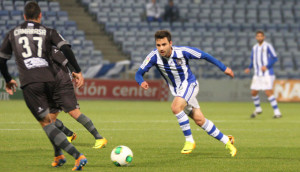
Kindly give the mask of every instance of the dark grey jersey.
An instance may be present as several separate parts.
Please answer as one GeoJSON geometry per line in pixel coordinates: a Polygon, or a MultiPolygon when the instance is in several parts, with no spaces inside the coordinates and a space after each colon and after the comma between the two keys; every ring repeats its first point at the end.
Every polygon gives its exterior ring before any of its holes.
{"type": "Polygon", "coordinates": [[[27,21],[11,30],[6,36],[4,40],[0,49],[0,57],[10,59],[13,52],[15,55],[16,59],[15,59],[18,66],[20,77],[21,86],[31,83],[36,82],[47,82],[54,81],[54,73],[52,65],[52,61],[50,59],[51,53],[51,49],[53,45],[59,48],[63,45],[68,43],[58,34],[56,30],[48,28],[38,23],[27,21]]]}

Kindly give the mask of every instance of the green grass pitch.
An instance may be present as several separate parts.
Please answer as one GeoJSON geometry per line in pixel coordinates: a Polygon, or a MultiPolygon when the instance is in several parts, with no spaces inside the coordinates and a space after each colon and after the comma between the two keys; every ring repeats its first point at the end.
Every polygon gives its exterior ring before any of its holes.
{"type": "MultiPolygon", "coordinates": [[[[65,125],[77,133],[78,137],[73,143],[79,151],[85,154],[89,163],[84,167],[84,171],[194,171],[293,171],[299,171],[300,163],[300,103],[279,103],[284,118],[278,119],[272,119],[273,113],[269,103],[262,103],[263,113],[255,119],[249,118],[254,106],[251,102],[235,102],[231,103],[219,102],[199,102],[202,110],[206,117],[214,122],[217,127],[225,134],[235,135],[235,142],[238,152],[236,158],[231,158],[224,145],[208,135],[191,121],[192,132],[197,145],[195,150],[189,155],[179,154],[184,143],[184,137],[175,118],[170,109],[171,102],[123,101],[80,101],[82,112],[91,118],[101,135],[107,138],[108,144],[106,148],[97,150],[92,149],[94,142],[93,137],[78,123],[67,114],[61,113],[59,117],[65,125]],[[110,154],[113,148],[118,145],[125,145],[131,148],[134,155],[132,164],[128,167],[115,167],[110,159],[110,154]]],[[[53,149],[43,130],[28,110],[23,100],[18,101],[0,101],[0,170],[5,172],[12,171],[71,171],[75,161],[70,155],[66,155],[67,163],[59,168],[50,167],[53,159],[53,149]]]]}

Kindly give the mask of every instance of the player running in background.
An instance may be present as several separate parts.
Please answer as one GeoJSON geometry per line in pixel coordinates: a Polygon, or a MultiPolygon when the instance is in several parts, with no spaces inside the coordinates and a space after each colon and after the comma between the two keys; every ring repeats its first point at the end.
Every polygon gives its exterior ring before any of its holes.
{"type": "Polygon", "coordinates": [[[153,65],[157,68],[169,86],[171,92],[174,97],[171,107],[173,113],[176,117],[186,139],[184,146],[180,153],[187,154],[192,152],[196,145],[192,135],[188,115],[199,126],[203,129],[210,135],[225,144],[226,149],[229,149],[231,157],[236,156],[237,150],[233,144],[234,140],[233,136],[229,136],[225,135],[215,126],[213,122],[205,118],[202,112],[201,112],[199,104],[196,98],[199,88],[198,82],[190,69],[189,62],[190,59],[204,59],[212,63],[218,67],[226,74],[234,78],[234,74],[231,69],[227,67],[222,63],[210,55],[196,48],[184,46],[173,46],[170,32],[165,30],[160,30],[155,33],[156,49],[151,52],[146,58],[136,73],[135,79],[142,88],[146,89],[150,88],[148,84],[143,78],[143,76],[153,65]]]}
{"type": "Polygon", "coordinates": [[[275,79],[275,75],[273,69],[273,65],[278,59],[275,51],[272,45],[264,40],[265,38],[263,31],[256,31],[256,39],[258,43],[253,46],[251,56],[251,62],[248,68],[246,68],[244,72],[248,74],[253,67],[254,69],[254,73],[250,89],[251,89],[251,93],[253,102],[254,102],[255,108],[254,112],[249,116],[254,119],[258,114],[262,113],[262,109],[260,105],[260,99],[258,93],[260,90],[264,91],[267,96],[270,103],[273,108],[274,112],[274,118],[278,118],[282,117],[281,113],[278,107],[278,105],[273,93],[273,83],[275,79]]]}
{"type": "Polygon", "coordinates": [[[79,88],[83,85],[84,81],[79,67],[72,51],[66,41],[58,34],[56,30],[48,28],[40,24],[42,16],[41,10],[37,3],[31,1],[26,4],[24,8],[24,16],[25,22],[10,30],[3,41],[0,51],[0,70],[6,82],[6,91],[11,95],[16,89],[16,81],[12,79],[8,71],[6,62],[10,59],[14,52],[16,59],[16,63],[18,67],[21,86],[25,102],[33,115],[41,125],[56,151],[62,149],[75,158],[75,165],[72,170],[80,170],[86,165],[87,161],[86,157],[77,150],[67,139],[65,134],[55,126],[52,120],[50,112],[50,107],[54,105],[53,96],[53,92],[55,84],[55,74],[49,54],[53,45],[58,47],[64,53],[68,60],[75,69],[74,75],[76,78],[76,84],[79,88]]]}
{"type": "MultiPolygon", "coordinates": [[[[93,123],[88,117],[81,113],[74,90],[74,89],[69,72],[74,70],[74,68],[68,61],[62,52],[56,47],[52,47],[52,51],[51,56],[54,62],[54,67],[57,72],[56,77],[55,75],[56,83],[53,99],[58,106],[56,109],[55,107],[51,113],[56,117],[61,109],[68,113],[75,119],[80,123],[93,135],[96,140],[95,144],[93,148],[98,149],[103,147],[107,144],[107,140],[100,135],[93,123]]],[[[61,121],[54,118],[55,123],[58,128],[62,129],[71,141],[76,138],[76,134],[75,134],[63,125],[61,121]]]]}

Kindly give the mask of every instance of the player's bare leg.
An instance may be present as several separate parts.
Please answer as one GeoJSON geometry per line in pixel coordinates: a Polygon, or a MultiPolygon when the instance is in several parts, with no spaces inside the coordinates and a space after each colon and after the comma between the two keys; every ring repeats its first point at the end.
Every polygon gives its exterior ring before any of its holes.
{"type": "Polygon", "coordinates": [[[193,108],[191,114],[190,112],[190,117],[194,120],[196,124],[206,131],[209,135],[224,143],[226,147],[224,148],[229,149],[230,153],[230,154],[233,158],[236,154],[237,152],[237,150],[233,145],[233,141],[231,140],[235,139],[231,135],[230,138],[226,135],[225,135],[215,126],[213,122],[205,118],[200,108],[193,108]]]}
{"type": "Polygon", "coordinates": [[[175,97],[171,105],[171,109],[173,113],[176,117],[184,135],[186,139],[185,145],[181,151],[182,154],[187,154],[191,153],[194,148],[195,150],[195,142],[193,138],[190,126],[189,120],[187,115],[184,111],[185,106],[187,105],[186,100],[180,97],[175,97]]]}
{"type": "Polygon", "coordinates": [[[88,117],[81,113],[82,112],[78,109],[74,109],[74,110],[69,111],[69,114],[86,128],[95,138],[96,139],[95,144],[93,147],[93,148],[98,149],[105,147],[107,143],[107,140],[99,134],[99,133],[93,123],[88,117]]]}
{"type": "Polygon", "coordinates": [[[251,115],[250,118],[255,118],[257,115],[262,113],[262,109],[260,105],[260,99],[258,94],[258,90],[251,90],[252,99],[255,106],[255,109],[251,115]]]}
{"type": "Polygon", "coordinates": [[[274,98],[273,90],[266,90],[265,93],[267,96],[271,106],[272,106],[273,110],[274,110],[274,114],[273,118],[281,118],[282,116],[280,110],[279,110],[277,102],[275,96],[274,98]]]}

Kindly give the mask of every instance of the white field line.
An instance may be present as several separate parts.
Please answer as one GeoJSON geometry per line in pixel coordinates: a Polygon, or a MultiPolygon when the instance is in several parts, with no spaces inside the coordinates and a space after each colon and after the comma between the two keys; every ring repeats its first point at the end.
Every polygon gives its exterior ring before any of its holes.
{"type": "MultiPolygon", "coordinates": [[[[291,120],[287,121],[283,121],[279,119],[270,119],[269,121],[255,120],[211,120],[215,123],[250,123],[248,124],[257,123],[272,123],[276,122],[283,123],[299,124],[300,122],[300,120],[296,120],[292,121],[291,120]]],[[[177,122],[175,118],[174,120],[143,120],[129,121],[123,120],[125,121],[101,121],[93,120],[93,123],[138,123],[172,123],[177,122]]],[[[13,122],[0,122],[0,124],[38,124],[38,122],[17,122],[11,121],[13,122]]],[[[64,121],[62,122],[66,124],[77,123],[75,120],[71,122],[69,121],[64,121]]],[[[191,119],[189,121],[193,123],[191,119]]]]}
{"type": "MultiPolygon", "coordinates": [[[[142,128],[131,129],[125,128],[127,129],[122,128],[118,129],[108,129],[102,128],[101,131],[175,131],[179,130],[178,128],[168,129],[140,129],[142,128]]],[[[40,129],[22,129],[18,128],[10,129],[6,128],[8,129],[0,129],[0,133],[2,130],[3,132],[12,131],[37,131],[39,132],[44,130],[40,129]]],[[[252,129],[224,129],[223,127],[222,131],[234,130],[235,131],[242,131],[251,132],[254,130],[252,129]]],[[[273,127],[272,129],[261,129],[254,132],[267,132],[274,131],[273,127]]],[[[203,129],[199,128],[195,128],[197,129],[192,129],[192,131],[203,131],[203,129]]],[[[278,129],[275,131],[290,131],[292,130],[286,129],[278,129]]],[[[86,131],[86,129],[76,129],[73,131],[86,131]]]]}

